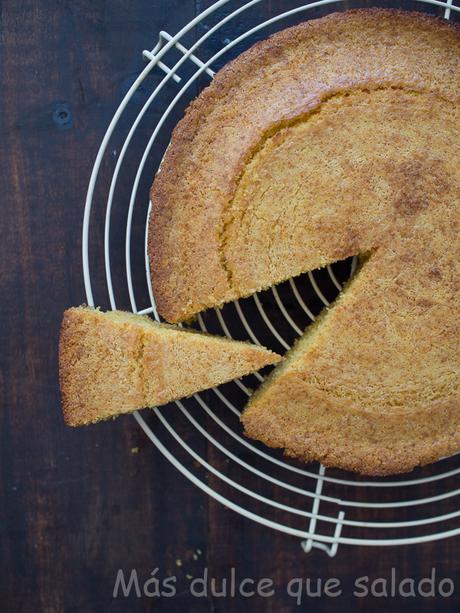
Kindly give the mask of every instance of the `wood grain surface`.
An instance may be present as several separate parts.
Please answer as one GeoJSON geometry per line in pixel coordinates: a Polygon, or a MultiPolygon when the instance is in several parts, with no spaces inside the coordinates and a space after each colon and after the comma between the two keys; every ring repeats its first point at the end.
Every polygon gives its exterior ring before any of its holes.
{"type": "MultiPolygon", "coordinates": [[[[130,416],[82,429],[65,428],[60,411],[56,352],[60,319],[65,308],[85,301],[81,257],[81,228],[86,188],[97,149],[115,108],[143,66],[142,50],[154,47],[160,28],[173,33],[211,3],[194,0],[75,1],[51,0],[44,2],[7,0],[0,5],[0,79],[2,152],[0,156],[1,204],[0,310],[1,314],[0,507],[0,612],[88,612],[157,610],[171,612],[250,611],[367,611],[373,608],[385,611],[457,611],[460,605],[459,538],[417,546],[381,549],[340,547],[334,559],[317,550],[303,554],[299,540],[257,525],[218,504],[192,485],[165,460],[130,416]],[[360,575],[390,580],[392,567],[400,578],[411,577],[418,581],[435,569],[438,578],[451,578],[458,586],[449,598],[353,597],[353,583],[360,575]],[[207,571],[219,583],[235,567],[237,580],[272,578],[276,594],[270,597],[192,597],[189,582],[207,571]],[[136,569],[143,584],[158,567],[158,578],[177,576],[177,593],[173,598],[144,596],[112,597],[118,569],[136,569]],[[286,590],[287,582],[296,577],[315,579],[340,578],[343,592],[340,597],[303,597],[300,608],[286,590]]],[[[239,22],[212,37],[208,44],[218,45],[235,34],[231,28],[248,28],[242,16],[239,22]]],[[[264,2],[256,9],[269,18],[278,2],[264,2]]],[[[210,462],[223,462],[203,442],[201,450],[210,462]]],[[[188,35],[191,43],[206,23],[188,35]]],[[[103,265],[93,271],[103,281],[103,265]]],[[[102,220],[96,219],[96,232],[102,232],[102,220]]]]}

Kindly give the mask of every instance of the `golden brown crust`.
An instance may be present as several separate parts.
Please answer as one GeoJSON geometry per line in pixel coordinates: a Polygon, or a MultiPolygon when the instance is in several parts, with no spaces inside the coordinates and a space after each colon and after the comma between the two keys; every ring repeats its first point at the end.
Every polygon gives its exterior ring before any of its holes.
{"type": "Polygon", "coordinates": [[[319,461],[326,466],[353,471],[364,475],[383,476],[407,472],[418,466],[422,466],[458,452],[460,445],[459,410],[460,399],[458,395],[446,401],[436,401],[428,407],[418,406],[413,411],[376,413],[350,410],[335,399],[325,398],[303,381],[301,385],[290,377],[284,380],[284,384],[268,391],[268,395],[262,395],[260,404],[252,405],[252,409],[243,414],[246,435],[275,448],[285,448],[285,454],[303,461],[319,461]],[[292,410],[282,413],[287,403],[279,399],[286,395],[289,388],[290,403],[300,402],[307,415],[306,420],[289,422],[294,418],[292,410]]]}
{"type": "Polygon", "coordinates": [[[413,88],[427,87],[442,94],[457,90],[453,45],[458,48],[458,28],[445,21],[422,14],[390,10],[372,9],[333,14],[321,19],[309,21],[278,33],[266,40],[258,43],[222,69],[213,81],[188,108],[185,116],[173,132],[172,140],[151,190],[153,208],[149,232],[149,252],[153,288],[160,313],[171,323],[184,320],[203,309],[223,303],[261,289],[263,285],[235,289],[223,256],[225,212],[233,197],[245,165],[267,134],[315,108],[326,98],[335,93],[361,87],[373,88],[390,85],[413,88]]]}
{"type": "Polygon", "coordinates": [[[145,407],[159,405],[229,381],[280,361],[280,356],[262,347],[156,323],[147,317],[119,311],[104,313],[94,309],[79,307],[66,310],[62,322],[59,346],[59,376],[64,418],[68,425],[77,426],[95,422],[145,407]]]}
{"type": "Polygon", "coordinates": [[[271,446],[284,447],[289,455],[321,461],[325,464],[353,470],[366,474],[381,475],[402,472],[452,454],[460,449],[460,402],[459,379],[460,355],[458,306],[460,295],[459,273],[458,214],[459,196],[450,206],[442,206],[439,217],[428,225],[420,214],[413,222],[413,230],[393,239],[392,249],[383,250],[369,257],[336,302],[312,329],[308,331],[251,399],[242,417],[246,434],[271,446]]]}
{"type": "Polygon", "coordinates": [[[172,322],[186,318],[201,310],[246,295],[297,274],[358,253],[371,255],[353,284],[313,332],[306,336],[251,400],[242,418],[248,435],[297,457],[370,474],[402,472],[460,449],[459,352],[458,306],[459,302],[459,114],[460,40],[458,27],[422,14],[382,10],[366,10],[332,15],[284,31],[260,43],[225,67],[192,105],[176,130],[152,190],[153,213],[149,229],[149,251],[154,290],[161,314],[172,322]]]}
{"type": "Polygon", "coordinates": [[[127,326],[114,326],[100,311],[81,307],[65,310],[62,320],[59,343],[59,377],[63,415],[67,425],[75,426],[98,421],[120,413],[132,411],[144,406],[144,391],[138,356],[141,334],[139,328],[127,326]]]}

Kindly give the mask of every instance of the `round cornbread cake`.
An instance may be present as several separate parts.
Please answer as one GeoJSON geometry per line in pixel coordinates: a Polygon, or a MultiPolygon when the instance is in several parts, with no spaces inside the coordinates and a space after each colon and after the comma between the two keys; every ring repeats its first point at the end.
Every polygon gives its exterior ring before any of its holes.
{"type": "Polygon", "coordinates": [[[320,317],[251,400],[242,418],[248,435],[297,457],[370,474],[398,473],[458,451],[460,447],[459,336],[460,116],[460,39],[458,27],[421,14],[386,10],[364,10],[332,15],[285,30],[260,43],[226,66],[189,108],[184,119],[178,124],[151,192],[153,206],[149,228],[149,251],[153,287],[159,311],[171,323],[186,319],[200,311],[252,293],[299,274],[353,255],[361,256],[361,268],[333,307],[320,317]]]}

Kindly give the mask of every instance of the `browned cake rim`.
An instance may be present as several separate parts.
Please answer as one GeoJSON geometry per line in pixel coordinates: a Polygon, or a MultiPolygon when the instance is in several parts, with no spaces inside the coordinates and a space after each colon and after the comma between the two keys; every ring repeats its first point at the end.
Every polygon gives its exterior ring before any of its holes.
{"type": "MultiPolygon", "coordinates": [[[[162,252],[161,259],[173,259],[173,253],[162,245],[162,238],[168,231],[168,226],[173,222],[168,208],[172,199],[171,186],[175,183],[177,171],[190,155],[191,147],[201,127],[201,119],[208,115],[211,108],[223,98],[234,87],[240,87],[240,77],[270,64],[273,55],[302,40],[306,33],[327,30],[328,24],[333,22],[345,25],[359,17],[375,22],[380,19],[400,18],[416,27],[426,25],[433,29],[440,28],[460,33],[460,25],[452,23],[440,17],[435,17],[421,12],[392,9],[370,8],[333,13],[318,19],[313,19],[280,31],[263,40],[258,42],[221,68],[211,83],[189,104],[184,116],[173,130],[169,146],[150,190],[150,196],[155,212],[150,215],[148,231],[148,250],[155,297],[160,314],[173,323],[188,319],[206,307],[218,307],[230,300],[234,299],[233,288],[229,288],[229,296],[223,300],[197,309],[192,304],[176,309],[175,298],[168,286],[169,276],[166,264],[159,264],[158,251],[162,252]]],[[[343,92],[353,89],[352,85],[343,87],[343,92]]]]}

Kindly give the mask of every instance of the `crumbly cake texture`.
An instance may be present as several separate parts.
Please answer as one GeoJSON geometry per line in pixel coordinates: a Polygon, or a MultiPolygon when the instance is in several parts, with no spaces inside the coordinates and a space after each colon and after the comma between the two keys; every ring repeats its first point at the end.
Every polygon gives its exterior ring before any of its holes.
{"type": "Polygon", "coordinates": [[[356,277],[335,304],[299,342],[251,400],[242,418],[247,434],[298,458],[376,475],[402,472],[460,450],[459,380],[460,340],[458,317],[459,292],[460,96],[460,40],[458,26],[422,14],[387,10],[362,10],[332,15],[285,30],[260,43],[226,66],[190,107],[176,129],[151,193],[153,211],[148,233],[153,286],[160,311],[170,322],[185,319],[201,310],[249,294],[306,271],[359,253],[365,261],[356,277]]]}
{"type": "Polygon", "coordinates": [[[164,404],[250,373],[281,360],[280,356],[262,347],[154,322],[148,317],[120,311],[104,312],[86,307],[78,307],[65,310],[61,328],[59,348],[59,373],[63,411],[66,424],[73,426],[88,424],[146,407],[164,404]]]}

